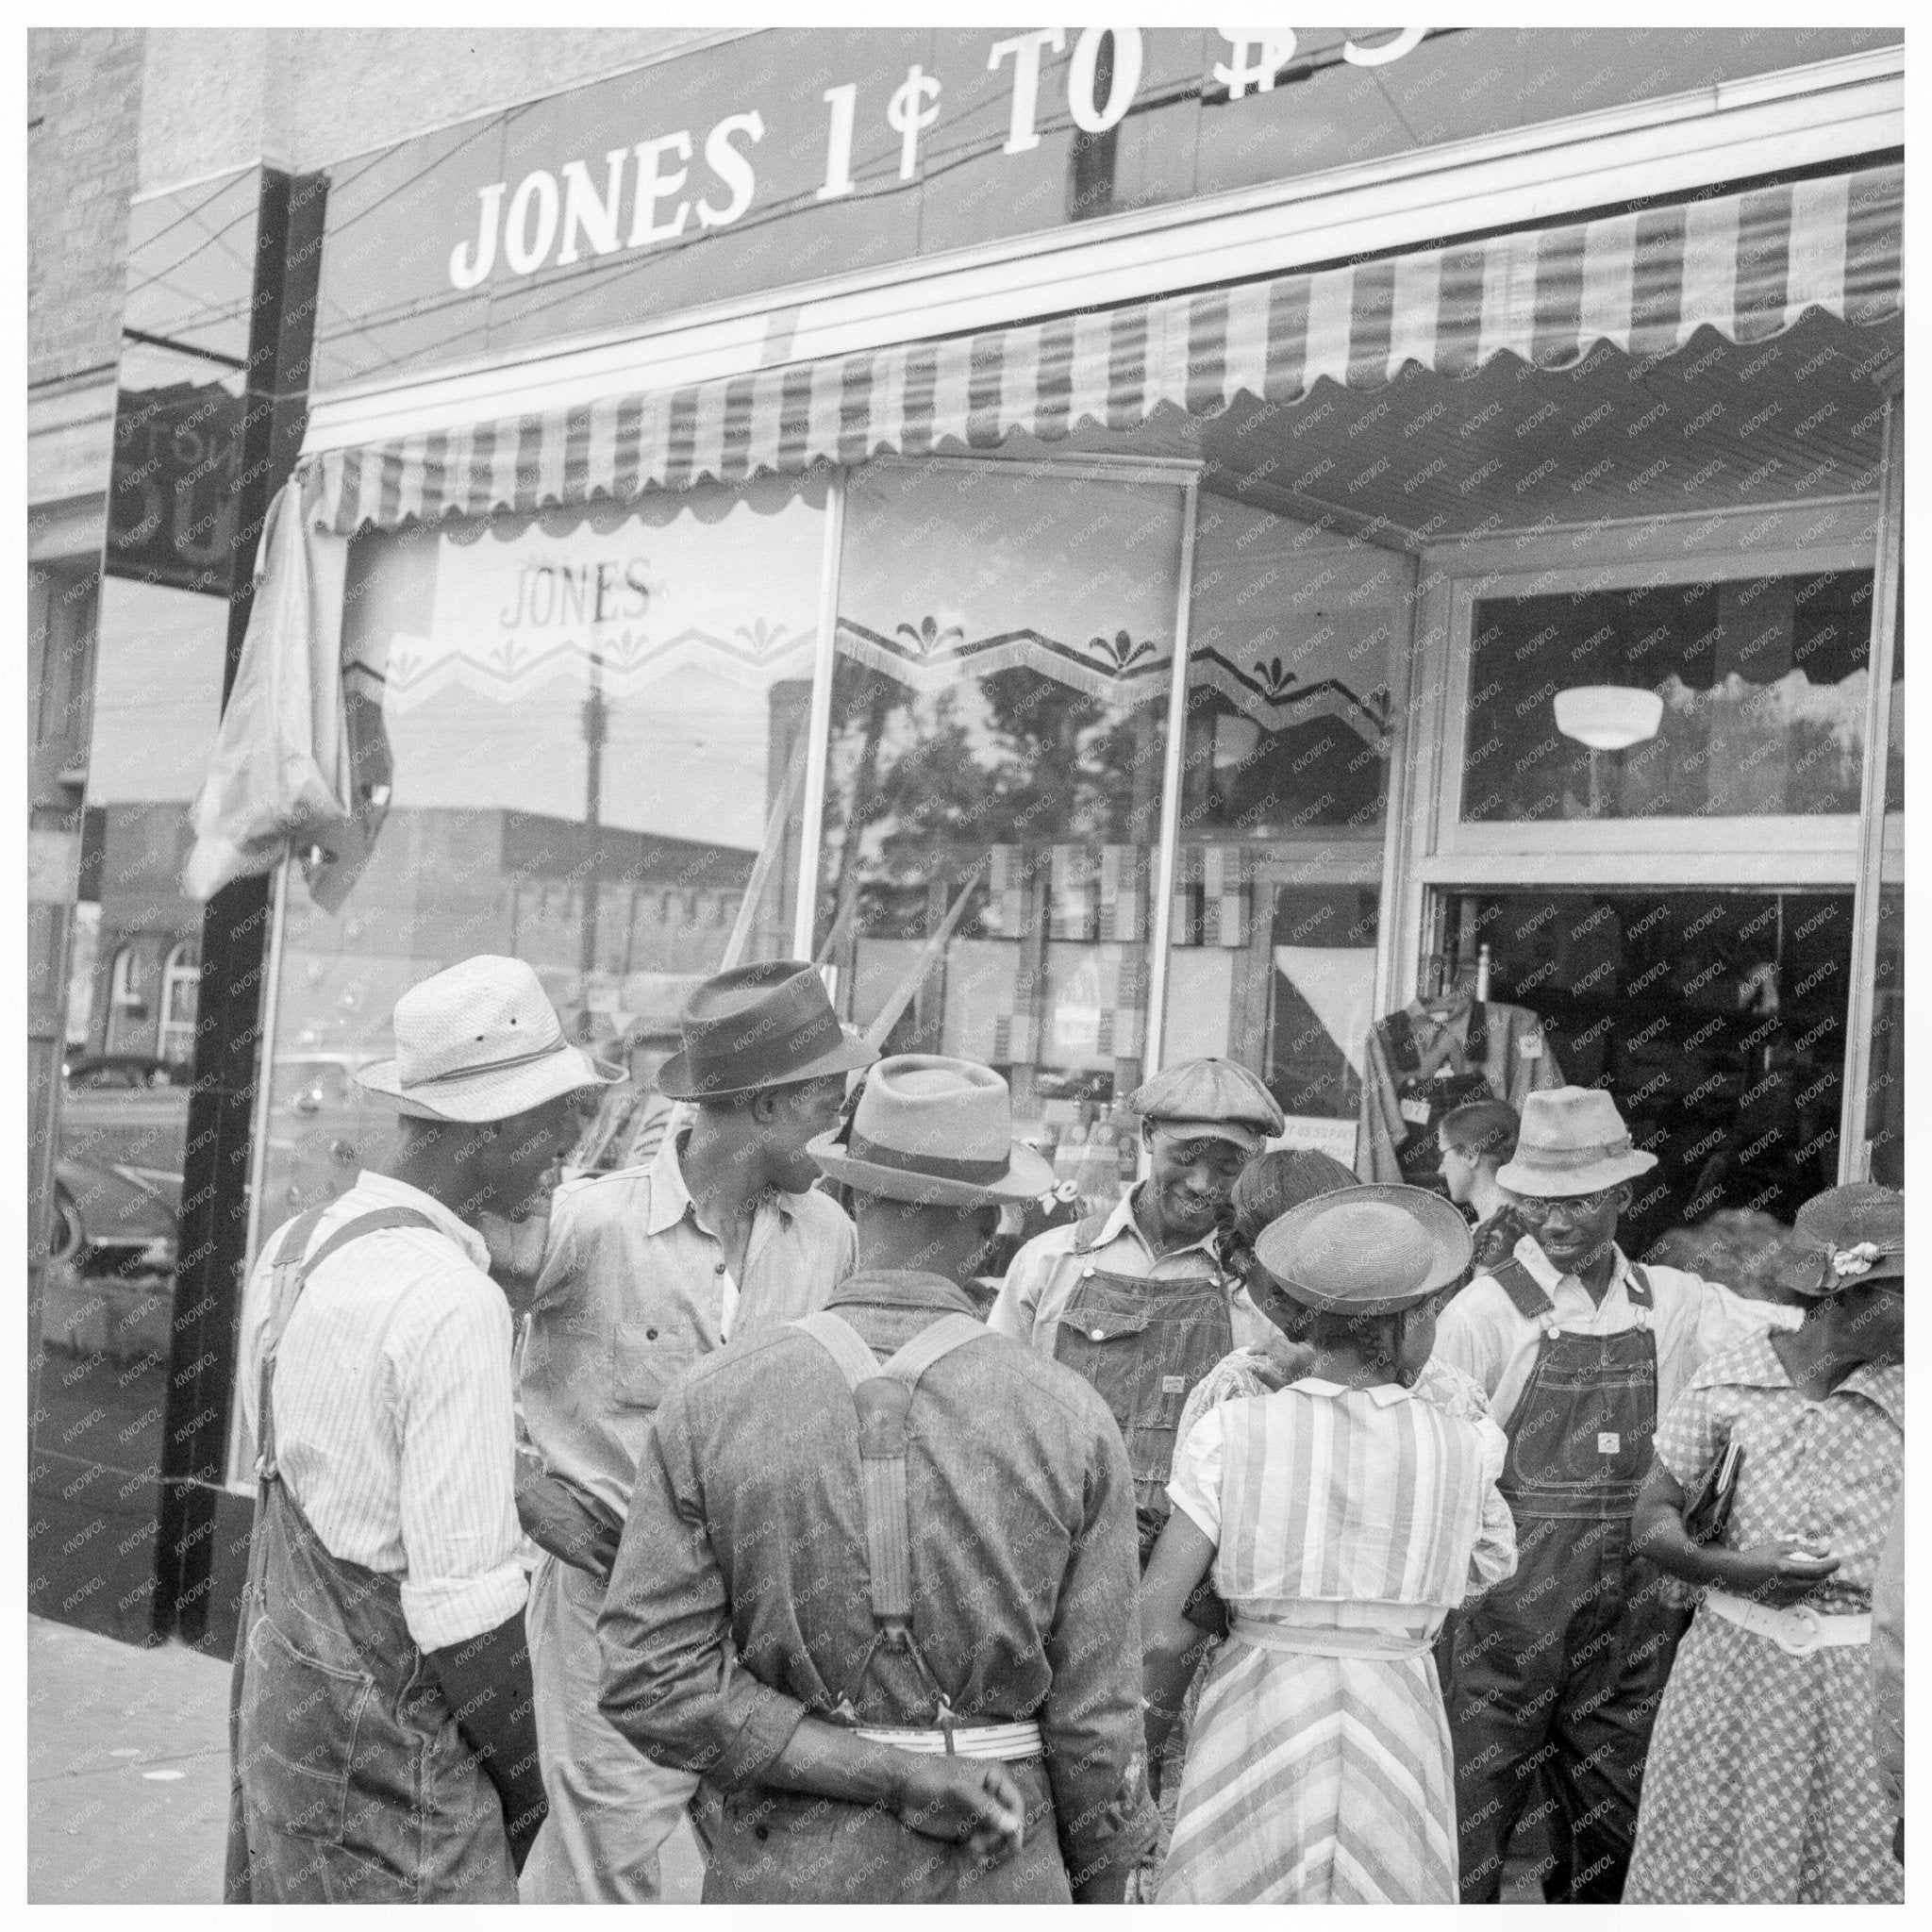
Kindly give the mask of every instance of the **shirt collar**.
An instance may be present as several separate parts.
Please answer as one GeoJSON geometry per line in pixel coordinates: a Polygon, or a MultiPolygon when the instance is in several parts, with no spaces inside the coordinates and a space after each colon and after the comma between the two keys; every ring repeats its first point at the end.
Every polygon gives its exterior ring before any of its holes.
{"type": "Polygon", "coordinates": [[[419,1211],[432,1222],[436,1229],[456,1243],[479,1270],[490,1272],[490,1251],[480,1233],[436,1198],[414,1186],[379,1171],[366,1169],[359,1171],[354,1191],[382,1206],[405,1207],[419,1211]]]}
{"type": "Polygon", "coordinates": [[[1351,1390],[1324,1379],[1312,1376],[1304,1376],[1291,1386],[1320,1396],[1344,1397],[1352,1393],[1366,1393],[1377,1407],[1386,1407],[1405,1398],[1410,1392],[1394,1383],[1374,1385],[1364,1390],[1351,1390]]]}
{"type": "MultiPolygon", "coordinates": [[[[1588,1291],[1574,1274],[1560,1270],[1548,1258],[1532,1234],[1524,1234],[1512,1250],[1515,1257],[1553,1300],[1558,1286],[1567,1281],[1575,1283],[1579,1292],[1588,1295],[1588,1291]]],[[[1605,1303],[1624,1283],[1629,1264],[1623,1251],[1613,1244],[1613,1267],[1604,1299],[1605,1303]]]]}
{"type": "MultiPolygon", "coordinates": [[[[646,1221],[646,1233],[655,1236],[675,1226],[689,1213],[697,1222],[695,1204],[681,1174],[680,1149],[689,1137],[689,1128],[666,1136],[650,1167],[651,1195],[646,1221]]],[[[774,1204],[780,1215],[789,1222],[796,1210],[800,1197],[775,1190],[765,1198],[774,1204]]]]}
{"type": "MultiPolygon", "coordinates": [[[[1770,1331],[1757,1334],[1736,1350],[1726,1360],[1722,1380],[1727,1384],[1796,1391],[1788,1370],[1773,1344],[1770,1331]]],[[[1859,1395],[1880,1408],[1899,1428],[1904,1428],[1904,1371],[1902,1365],[1866,1363],[1850,1373],[1826,1397],[1846,1393],[1859,1395]]]]}
{"type": "Polygon", "coordinates": [[[1123,1196],[1107,1217],[1095,1246],[1105,1246],[1124,1234],[1130,1235],[1151,1260],[1157,1260],[1199,1250],[1213,1256],[1214,1228],[1195,1241],[1181,1248],[1156,1252],[1140,1224],[1133,1211],[1134,1203],[1145,1182],[1139,1182],[1123,1196]]]}
{"type": "Polygon", "coordinates": [[[968,1292],[946,1278],[924,1271],[877,1268],[849,1275],[831,1294],[827,1307],[864,1305],[964,1312],[976,1315],[978,1311],[968,1292]]]}

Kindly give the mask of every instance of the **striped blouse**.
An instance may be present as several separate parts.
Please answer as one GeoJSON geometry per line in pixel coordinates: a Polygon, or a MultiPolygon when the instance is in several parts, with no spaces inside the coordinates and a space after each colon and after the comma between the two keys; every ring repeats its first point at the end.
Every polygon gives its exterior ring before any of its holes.
{"type": "Polygon", "coordinates": [[[1462,1421],[1392,1383],[1357,1391],[1308,1376],[1271,1395],[1227,1402],[1201,1418],[1177,1455],[1168,1489],[1172,1499],[1217,1545],[1215,1587],[1231,1604],[1269,1615],[1291,1605],[1330,1607],[1337,1622],[1354,1622],[1340,1606],[1407,1607],[1416,1612],[1442,1612],[1514,1573],[1516,1545],[1507,1507],[1491,1507],[1507,1444],[1492,1420],[1462,1421]]]}

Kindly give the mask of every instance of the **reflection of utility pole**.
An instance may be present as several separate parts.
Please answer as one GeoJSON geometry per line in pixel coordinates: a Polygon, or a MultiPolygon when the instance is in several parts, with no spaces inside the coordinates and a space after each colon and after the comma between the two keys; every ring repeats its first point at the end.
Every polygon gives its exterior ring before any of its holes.
{"type": "MultiPolygon", "coordinates": [[[[583,867],[583,906],[580,927],[581,941],[580,969],[584,979],[583,995],[588,1003],[591,975],[595,969],[597,956],[602,750],[608,736],[608,709],[601,690],[601,655],[593,649],[590,657],[590,691],[581,707],[582,732],[587,750],[585,820],[587,838],[583,867]]],[[[589,1022],[587,1004],[584,1024],[588,1031],[589,1022]]]]}

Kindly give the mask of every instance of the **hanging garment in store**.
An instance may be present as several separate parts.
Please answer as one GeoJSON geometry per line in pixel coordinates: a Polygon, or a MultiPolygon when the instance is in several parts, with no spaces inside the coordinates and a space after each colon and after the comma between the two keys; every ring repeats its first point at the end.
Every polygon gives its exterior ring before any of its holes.
{"type": "Polygon", "coordinates": [[[1365,1180],[1407,1183],[1442,1191],[1439,1130],[1441,1118],[1457,1107],[1492,1095],[1519,1108],[1529,1091],[1563,1085],[1563,1075],[1537,1014],[1525,1008],[1460,996],[1427,1004],[1418,1001],[1375,1022],[1369,1031],[1361,1107],[1358,1169],[1365,1180]]]}

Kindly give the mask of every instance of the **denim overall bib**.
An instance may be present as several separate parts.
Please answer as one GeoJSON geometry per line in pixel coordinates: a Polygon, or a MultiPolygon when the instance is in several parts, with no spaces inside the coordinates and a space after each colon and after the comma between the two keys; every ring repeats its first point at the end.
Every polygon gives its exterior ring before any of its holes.
{"type": "Polygon", "coordinates": [[[227,1903],[515,1903],[517,1888],[498,1795],[464,1743],[439,1680],[406,1627],[397,1578],[331,1556],[309,1524],[276,1462],[273,1411],[274,1358],[308,1274],[328,1255],[358,1237],[391,1227],[434,1224],[420,1212],[397,1207],[358,1218],[302,1258],[322,1210],[293,1222],[278,1249],[261,1368],[259,1482],[231,1695],[231,1794],[225,1890],[227,1903]]]}
{"type": "Polygon", "coordinates": [[[1068,1263],[1078,1268],[1078,1278],[1059,1318],[1054,1357],[1087,1380],[1106,1401],[1123,1433],[1135,1486],[1141,1557],[1143,1568],[1170,1508],[1165,1488],[1175,1454],[1177,1426],[1189,1393],[1234,1346],[1228,1286],[1221,1274],[1176,1280],[1124,1275],[1100,1269],[1086,1259],[1097,1243],[1106,1216],[1091,1216],[1077,1225],[1068,1263]]]}
{"type": "Polygon", "coordinates": [[[1448,1704],[1456,1759],[1463,1902],[1495,1902],[1510,1837],[1541,1782],[1547,1795],[1552,1863],[1541,1875],[1547,1898],[1615,1903],[1630,1858],[1643,1757],[1680,1626],[1654,1565],[1630,1551],[1631,1510],[1650,1462],[1657,1412],[1653,1290],[1642,1267],[1629,1266],[1625,1289],[1638,1324],[1613,1335],[1569,1333],[1557,1328],[1550,1297],[1513,1257],[1493,1273],[1521,1313],[1543,1325],[1545,1336],[1527,1384],[1506,1425],[1509,1447],[1500,1485],[1517,1524],[1518,1571],[1469,1608],[1457,1624],[1448,1704]]]}

